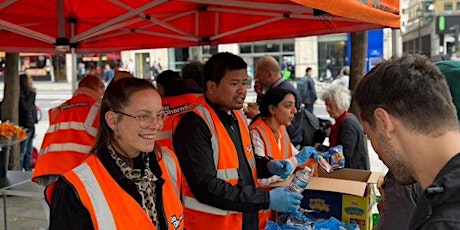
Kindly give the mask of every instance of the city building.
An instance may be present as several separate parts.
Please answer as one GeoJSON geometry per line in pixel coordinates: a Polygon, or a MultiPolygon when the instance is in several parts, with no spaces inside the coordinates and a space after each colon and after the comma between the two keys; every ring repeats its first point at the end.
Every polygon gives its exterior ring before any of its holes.
{"type": "Polygon", "coordinates": [[[458,46],[459,38],[458,38],[460,23],[460,0],[411,0],[402,2],[402,18],[408,20],[403,22],[402,28],[403,48],[403,53],[417,53],[425,55],[435,60],[448,58],[458,60],[460,59],[459,44],[458,46]]]}
{"type": "MultiPolygon", "coordinates": [[[[210,46],[179,48],[152,49],[123,51],[121,53],[121,62],[124,63],[134,59],[135,66],[134,75],[141,78],[150,78],[152,74],[152,64],[161,70],[169,69],[179,71],[183,65],[192,60],[199,60],[204,61],[214,53],[227,51],[237,54],[243,58],[248,64],[248,74],[253,78],[256,61],[265,55],[270,55],[276,58],[280,64],[283,73],[286,73],[284,77],[300,77],[304,76],[306,67],[312,67],[315,76],[324,76],[330,62],[335,70],[336,75],[344,65],[350,65],[351,45],[350,38],[350,34],[343,33],[337,34],[286,39],[253,42],[234,44],[224,44],[216,46],[210,46]]],[[[368,69],[372,67],[383,59],[389,59],[392,55],[392,29],[381,29],[368,32],[368,69]]]]}

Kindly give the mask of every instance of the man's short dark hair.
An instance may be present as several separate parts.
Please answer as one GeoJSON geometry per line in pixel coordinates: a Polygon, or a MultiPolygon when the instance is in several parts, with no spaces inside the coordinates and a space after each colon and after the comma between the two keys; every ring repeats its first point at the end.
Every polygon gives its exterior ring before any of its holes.
{"type": "Polygon", "coordinates": [[[378,108],[383,108],[391,115],[401,120],[405,127],[416,132],[431,135],[437,135],[448,130],[458,129],[457,115],[446,80],[439,70],[427,57],[419,55],[407,55],[400,58],[384,61],[376,66],[367,74],[363,78],[358,85],[354,94],[354,98],[359,109],[359,113],[362,120],[368,122],[371,127],[375,127],[374,111],[378,108]]]}
{"type": "Polygon", "coordinates": [[[246,70],[247,66],[246,62],[240,57],[234,54],[227,52],[221,52],[223,53],[218,53],[214,55],[205,63],[204,70],[204,91],[207,87],[206,84],[208,81],[213,81],[218,85],[224,76],[227,71],[239,70],[244,69],[246,70]]]}

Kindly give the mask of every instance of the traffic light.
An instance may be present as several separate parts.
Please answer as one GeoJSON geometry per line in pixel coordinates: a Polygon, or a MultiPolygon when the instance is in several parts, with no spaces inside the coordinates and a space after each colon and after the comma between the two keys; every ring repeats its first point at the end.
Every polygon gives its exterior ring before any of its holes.
{"type": "Polygon", "coordinates": [[[429,1],[423,1],[423,6],[424,12],[433,12],[434,10],[434,6],[435,8],[433,1],[431,0],[427,0],[429,1]]]}
{"type": "Polygon", "coordinates": [[[439,19],[438,23],[439,33],[443,34],[445,31],[445,18],[444,16],[440,16],[439,19]]]}

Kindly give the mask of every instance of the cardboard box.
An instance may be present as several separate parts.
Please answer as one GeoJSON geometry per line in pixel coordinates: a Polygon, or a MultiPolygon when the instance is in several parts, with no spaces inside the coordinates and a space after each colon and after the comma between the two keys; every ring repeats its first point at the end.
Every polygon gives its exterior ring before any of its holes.
{"type": "MultiPolygon", "coordinates": [[[[303,193],[304,197],[302,201],[301,207],[307,209],[311,209],[320,211],[316,217],[327,219],[332,216],[347,223],[358,223],[361,230],[365,230],[372,229],[372,206],[375,202],[375,193],[374,188],[377,181],[382,174],[368,171],[351,169],[341,169],[328,174],[321,170],[318,170],[318,177],[312,177],[306,189],[303,193]]],[[[273,187],[282,186],[288,186],[292,179],[292,175],[288,180],[282,182],[274,183],[273,187]]]]}

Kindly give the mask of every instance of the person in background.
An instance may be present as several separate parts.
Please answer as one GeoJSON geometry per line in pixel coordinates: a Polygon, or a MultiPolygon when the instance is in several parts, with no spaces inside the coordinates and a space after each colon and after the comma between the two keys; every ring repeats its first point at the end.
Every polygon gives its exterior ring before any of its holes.
{"type": "Polygon", "coordinates": [[[165,70],[159,74],[156,80],[156,83],[157,89],[160,94],[160,96],[164,96],[166,94],[174,94],[171,92],[166,92],[169,91],[174,91],[179,86],[172,84],[172,80],[176,80],[181,79],[180,74],[176,72],[171,70],[165,70]]]}
{"type": "Polygon", "coordinates": [[[161,131],[157,136],[157,143],[161,146],[166,146],[173,150],[174,148],[172,141],[172,137],[175,128],[182,115],[190,111],[189,105],[199,97],[202,96],[202,91],[195,86],[190,84],[180,77],[179,78],[177,73],[169,70],[165,70],[159,75],[157,84],[160,94],[162,97],[162,104],[168,117],[161,131]]]}
{"type": "Polygon", "coordinates": [[[157,67],[157,65],[158,65],[156,60],[155,60],[152,65],[151,68],[152,74],[152,78],[150,79],[155,80],[157,78],[160,73],[160,71],[157,67]]]}
{"type": "MultiPolygon", "coordinates": [[[[280,72],[280,67],[278,62],[271,56],[264,56],[257,61],[256,68],[256,76],[255,76],[257,80],[254,85],[254,89],[257,94],[257,102],[260,103],[265,93],[268,89],[277,87],[285,89],[291,91],[295,95],[296,103],[296,109],[300,111],[301,98],[298,92],[292,84],[288,81],[283,78],[280,72]]],[[[287,127],[287,130],[292,142],[295,146],[301,145],[302,141],[302,130],[301,117],[299,112],[295,117],[291,125],[287,127]]],[[[252,109],[248,107],[244,109],[244,111],[247,117],[251,119],[257,115],[259,111],[258,109],[252,109]]]]}
{"type": "Polygon", "coordinates": [[[109,84],[111,80],[115,77],[114,71],[112,70],[110,65],[109,64],[105,64],[104,71],[104,82],[107,84],[109,84]]]}
{"type": "Polygon", "coordinates": [[[370,168],[366,139],[363,132],[363,129],[357,117],[353,114],[347,111],[349,109],[351,101],[351,95],[349,90],[343,86],[339,85],[332,85],[324,91],[321,97],[324,102],[325,102],[327,111],[329,114],[335,121],[331,128],[331,133],[329,138],[330,146],[342,145],[345,158],[345,167],[356,169],[369,170],[370,168]]]}
{"type": "Polygon", "coordinates": [[[135,65],[132,59],[130,58],[127,64],[126,63],[126,68],[125,68],[130,74],[134,74],[135,66],[135,65]]]}
{"type": "Polygon", "coordinates": [[[317,95],[316,90],[315,83],[313,79],[313,72],[311,67],[307,67],[305,76],[302,78],[297,86],[303,105],[304,104],[306,109],[311,113],[313,113],[314,108],[314,104],[317,99],[317,95]]]}
{"type": "Polygon", "coordinates": [[[204,64],[198,61],[191,61],[191,62],[183,66],[181,72],[181,77],[192,87],[197,91],[203,92],[203,78],[204,64]]]}
{"type": "Polygon", "coordinates": [[[106,90],[101,103],[100,127],[97,134],[97,138],[90,155],[82,164],[68,172],[58,179],[55,186],[55,191],[51,199],[50,230],[57,229],[183,229],[184,223],[183,210],[179,197],[179,189],[177,181],[181,180],[180,174],[176,174],[178,167],[174,154],[170,150],[155,145],[155,139],[166,117],[161,104],[161,98],[151,82],[141,79],[128,77],[113,81],[106,90]]]}
{"type": "MultiPolygon", "coordinates": [[[[252,122],[249,128],[251,137],[254,147],[254,153],[259,156],[263,157],[267,156],[277,160],[288,160],[294,169],[298,166],[304,164],[311,156],[318,155],[317,151],[312,147],[308,147],[304,148],[299,152],[292,144],[286,130],[286,126],[289,126],[297,112],[295,105],[295,97],[293,93],[287,90],[279,88],[270,88],[265,94],[260,104],[260,113],[252,122]]],[[[275,221],[275,215],[269,210],[264,210],[259,213],[259,225],[262,230],[265,226],[267,220],[275,221]]],[[[266,178],[261,178],[257,180],[259,186],[268,188],[271,183],[284,180],[276,175],[266,178]]]]}
{"type": "MultiPolygon", "coordinates": [[[[408,229],[410,223],[410,219],[416,207],[417,202],[423,193],[423,190],[419,183],[411,183],[407,185],[398,185],[393,175],[390,170],[385,176],[381,188],[382,199],[378,206],[380,218],[378,224],[375,229],[380,230],[401,228],[408,229]]],[[[457,109],[457,118],[460,118],[460,93],[459,89],[460,85],[460,61],[448,61],[440,61],[434,63],[445,77],[447,81],[454,105],[457,109]]]]}
{"type": "Polygon", "coordinates": [[[99,127],[99,121],[100,101],[105,90],[104,82],[100,78],[93,75],[87,75],[78,83],[78,87],[71,98],[60,105],[49,110],[49,127],[43,139],[40,151],[40,155],[37,161],[35,169],[32,176],[32,180],[44,186],[48,186],[55,181],[57,177],[74,168],[86,159],[89,151],[95,142],[97,131],[99,127]]]}
{"type": "Polygon", "coordinates": [[[257,178],[256,165],[259,172],[271,175],[276,174],[284,178],[290,175],[292,167],[288,161],[279,161],[255,156],[245,118],[241,111],[247,92],[246,82],[248,78],[246,70],[247,66],[242,58],[230,53],[219,53],[212,56],[206,63],[204,69],[205,95],[197,99],[191,106],[195,106],[192,112],[186,113],[178,124],[173,137],[173,145],[186,181],[182,189],[182,195],[184,207],[185,228],[189,230],[200,229],[239,229],[252,230],[259,229],[258,216],[258,211],[270,209],[282,212],[288,212],[299,207],[302,195],[297,193],[286,191],[284,186],[268,192],[257,188],[255,182],[257,178]]]}
{"type": "Polygon", "coordinates": [[[19,126],[27,129],[27,133],[28,137],[23,141],[21,142],[20,157],[20,170],[28,171],[32,171],[30,163],[31,161],[31,156],[33,148],[33,139],[35,135],[35,125],[38,121],[37,116],[37,112],[35,103],[36,97],[36,89],[33,85],[33,79],[29,76],[25,74],[20,74],[19,79],[20,92],[19,101],[19,126]]]}
{"type": "Polygon", "coordinates": [[[382,62],[373,68],[361,81],[357,87],[354,95],[364,130],[369,137],[372,145],[379,157],[394,175],[397,184],[407,185],[417,181],[424,190],[411,217],[409,229],[460,229],[460,199],[458,195],[460,189],[460,129],[457,114],[446,79],[439,70],[427,57],[420,55],[405,55],[405,56],[382,62]]]}
{"type": "Polygon", "coordinates": [[[339,74],[335,80],[333,81],[332,81],[331,85],[341,85],[348,89],[349,87],[349,66],[344,66],[341,70],[339,74]]]}

